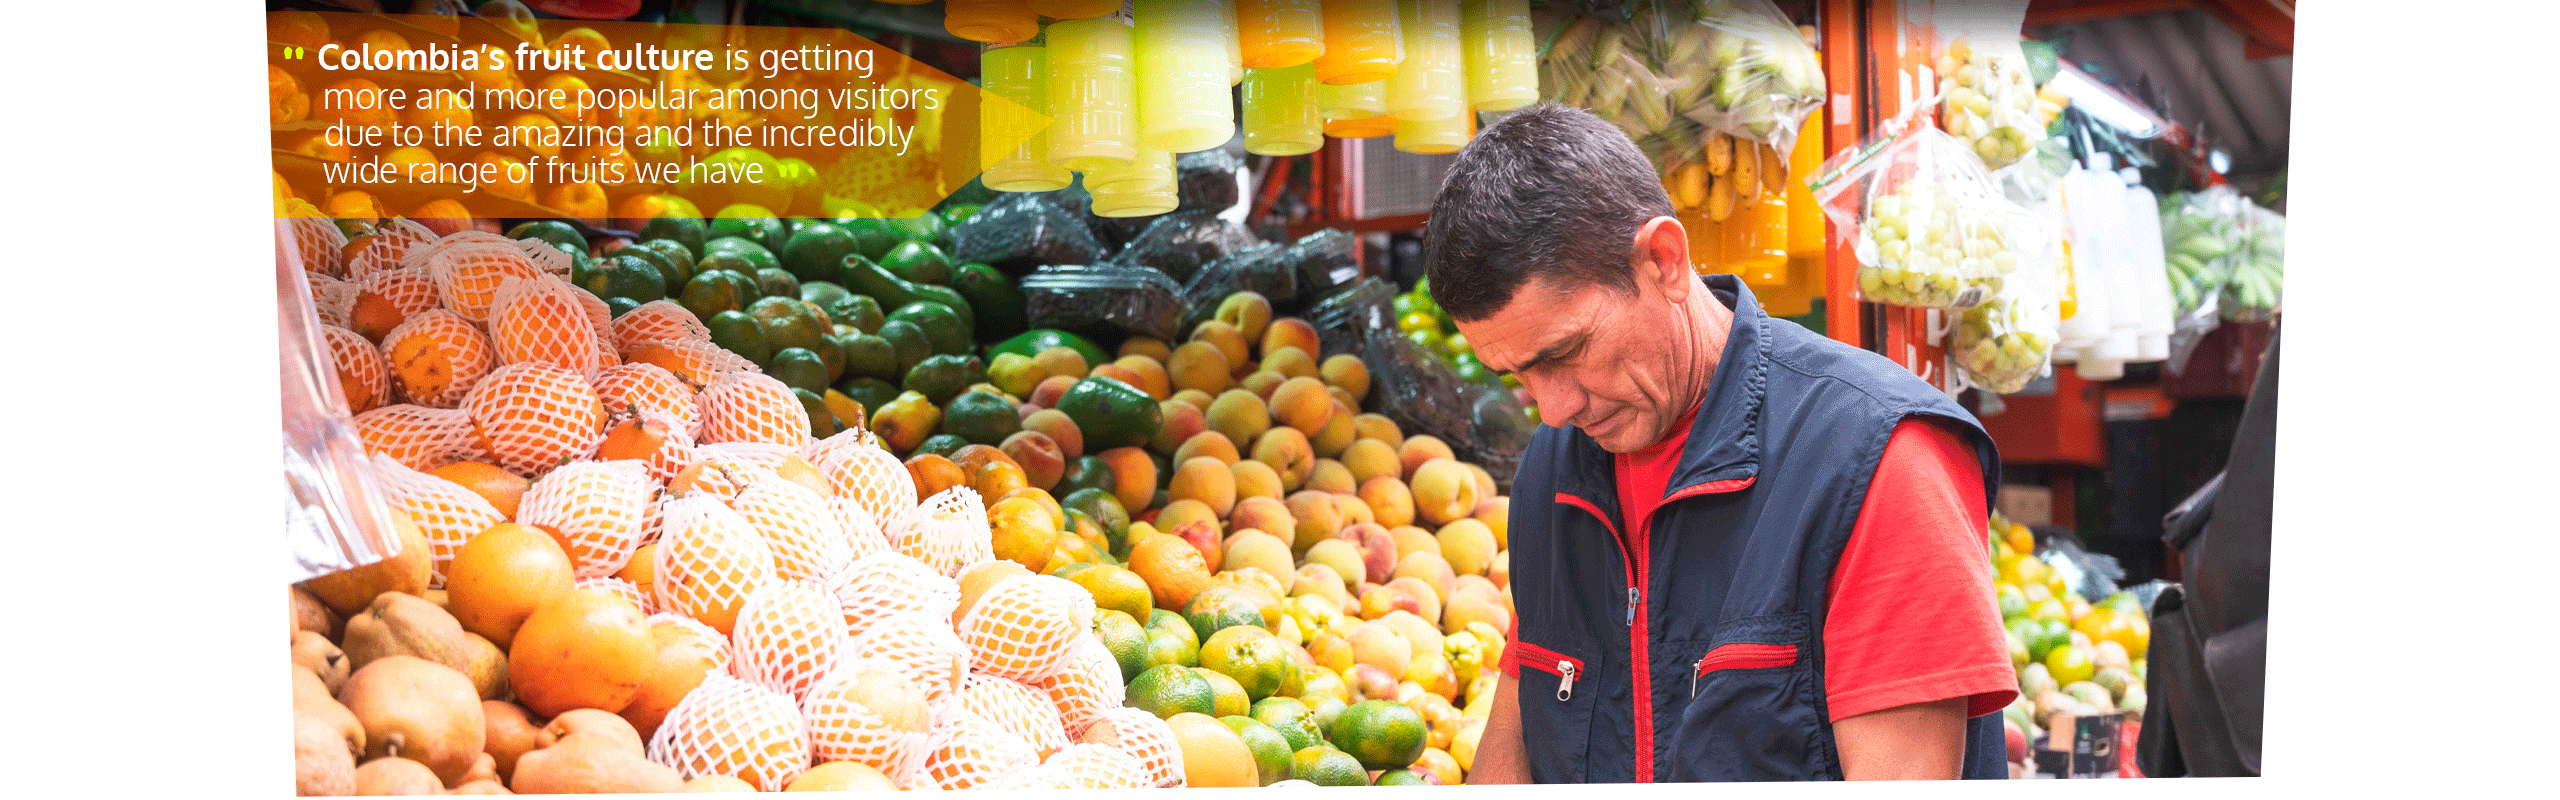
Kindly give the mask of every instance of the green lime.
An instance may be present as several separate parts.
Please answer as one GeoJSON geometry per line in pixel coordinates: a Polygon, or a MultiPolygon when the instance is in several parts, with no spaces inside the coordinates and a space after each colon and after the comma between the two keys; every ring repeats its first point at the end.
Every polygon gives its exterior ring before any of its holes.
{"type": "Polygon", "coordinates": [[[934,353],[922,330],[908,321],[890,320],[884,323],[875,333],[891,344],[898,360],[897,375],[901,376],[934,353]]]}
{"type": "Polygon", "coordinates": [[[1216,708],[1215,687],[1191,667],[1161,663],[1142,672],[1126,687],[1126,704],[1164,718],[1179,713],[1189,712],[1214,715],[1216,708]]]}
{"type": "Polygon", "coordinates": [[[2004,619],[2014,618],[2025,614],[2028,606],[2022,593],[2015,585],[2003,582],[1996,587],[1997,604],[2001,615],[2004,619]]]}
{"type": "Polygon", "coordinates": [[[1294,674],[1296,665],[1277,636],[1258,625],[1261,620],[1259,612],[1253,612],[1253,623],[1225,626],[1203,641],[1200,654],[1202,666],[1225,675],[1237,681],[1251,699],[1258,700],[1273,696],[1280,689],[1288,675],[1294,674]]]}
{"type": "Polygon", "coordinates": [[[804,347],[792,346],[777,350],[765,365],[767,374],[775,378],[791,388],[813,392],[824,392],[830,384],[825,363],[815,351],[804,347]]]}
{"type": "Polygon", "coordinates": [[[1418,311],[1405,313],[1398,318],[1397,326],[1400,332],[1411,333],[1421,331],[1439,331],[1439,325],[1436,318],[1429,314],[1418,311]]]}
{"type": "Polygon", "coordinates": [[[899,234],[889,228],[883,220],[878,218],[865,217],[861,218],[840,218],[833,221],[854,238],[855,253],[874,261],[878,260],[903,240],[899,234]]]}
{"type": "Polygon", "coordinates": [[[1001,444],[1006,438],[1021,430],[1021,417],[1016,404],[1000,395],[985,391],[969,391],[952,398],[945,408],[941,431],[958,436],[972,443],[993,446],[1001,444]]]}
{"type": "Polygon", "coordinates": [[[781,264],[771,249],[759,241],[740,236],[730,235],[726,236],[717,236],[704,244],[704,255],[705,259],[718,254],[731,254],[747,260],[756,271],[768,268],[780,269],[781,264]]]}
{"type": "Polygon", "coordinates": [[[605,298],[626,297],[642,303],[665,298],[666,286],[664,273],[647,258],[635,253],[617,253],[598,260],[590,269],[580,287],[597,296],[605,298]]]}
{"type": "MultiPolygon", "coordinates": [[[[1241,591],[1225,586],[1211,586],[1196,593],[1183,609],[1184,616],[1204,644],[1212,640],[1215,635],[1230,627],[1241,626],[1259,628],[1265,620],[1260,612],[1241,591]]],[[[1275,673],[1272,677],[1272,688],[1276,688],[1278,677],[1275,673]]]]}
{"type": "Polygon", "coordinates": [[[668,271],[668,284],[670,288],[682,286],[696,274],[698,269],[698,259],[683,243],[669,239],[653,239],[638,243],[637,248],[655,253],[661,257],[668,271]]]}
{"type": "Polygon", "coordinates": [[[1292,754],[1292,774],[1295,779],[1304,780],[1319,786],[1365,786],[1369,784],[1368,774],[1357,759],[1339,749],[1318,745],[1300,749],[1292,754]]]}
{"type": "Polygon", "coordinates": [[[947,229],[947,225],[941,217],[928,213],[910,217],[881,219],[886,228],[903,239],[938,244],[947,229]]]}
{"type": "Polygon", "coordinates": [[[799,292],[797,279],[785,270],[778,268],[764,268],[758,270],[754,276],[760,297],[797,298],[799,292]]]}
{"type": "Polygon", "coordinates": [[[942,216],[947,225],[956,226],[972,217],[983,208],[979,204],[954,204],[943,210],[942,216]]]}
{"type": "Polygon", "coordinates": [[[1381,772],[1372,785],[1379,786],[1427,786],[1438,785],[1437,782],[1412,769],[1394,769],[1381,772]]]}
{"type": "Polygon", "coordinates": [[[692,255],[698,258],[703,254],[703,247],[708,238],[706,225],[700,219],[689,217],[660,217],[649,220],[638,233],[644,238],[670,240],[679,243],[692,255]]]}
{"type": "Polygon", "coordinates": [[[898,357],[894,347],[885,338],[870,334],[857,334],[846,340],[843,347],[847,374],[884,379],[900,378],[904,373],[898,369],[898,357]]]}
{"type": "Polygon", "coordinates": [[[1364,768],[1381,770],[1408,767],[1423,753],[1428,737],[1428,727],[1413,709],[1400,703],[1386,700],[1366,700],[1346,708],[1328,729],[1328,740],[1357,759],[1364,768]]]}
{"type": "Polygon", "coordinates": [[[1445,338],[1441,332],[1436,329],[1407,331],[1406,337],[1422,348],[1425,352],[1445,357],[1445,338]]]}
{"type": "Polygon", "coordinates": [[[772,348],[761,325],[752,317],[741,311],[720,311],[704,322],[710,331],[713,343],[730,352],[757,364],[764,363],[771,358],[772,348]]]}
{"type": "Polygon", "coordinates": [[[801,223],[786,240],[779,254],[783,267],[803,281],[841,282],[841,264],[844,257],[854,251],[856,243],[852,234],[836,224],[818,220],[809,220],[801,223]]]}
{"type": "Polygon", "coordinates": [[[1391,301],[1391,308],[1393,315],[1399,319],[1399,328],[1403,329],[1405,317],[1420,310],[1420,306],[1416,295],[1409,293],[1395,295],[1391,301]]]}
{"type": "Polygon", "coordinates": [[[1267,785],[1291,778],[1294,749],[1282,734],[1270,727],[1248,716],[1232,715],[1219,717],[1219,721],[1235,732],[1244,743],[1255,761],[1261,785],[1267,785]]]}
{"type": "Polygon", "coordinates": [[[610,317],[617,318],[638,308],[641,304],[637,301],[627,297],[614,297],[605,299],[610,317]]]}
{"type": "Polygon", "coordinates": [[[1326,694],[1307,702],[1319,730],[1329,731],[1333,723],[1337,721],[1348,706],[1344,698],[1334,694],[1326,694]]]}
{"type": "Polygon", "coordinates": [[[925,333],[927,340],[938,354],[967,354],[974,344],[970,328],[950,306],[929,300],[919,300],[901,306],[887,315],[887,320],[903,320],[916,325],[925,333]]]}
{"type": "Polygon", "coordinates": [[[751,304],[747,311],[763,328],[768,342],[778,351],[791,348],[815,349],[823,344],[823,336],[830,332],[823,327],[809,305],[797,299],[795,294],[764,297],[751,304]]]}

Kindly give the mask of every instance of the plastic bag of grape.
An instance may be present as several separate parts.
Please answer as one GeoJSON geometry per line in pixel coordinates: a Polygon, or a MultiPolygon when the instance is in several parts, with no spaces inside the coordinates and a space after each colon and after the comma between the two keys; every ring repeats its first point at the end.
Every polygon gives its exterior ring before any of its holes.
{"type": "Polygon", "coordinates": [[[1940,125],[1995,170],[2019,160],[2046,138],[2047,127],[2036,110],[2037,90],[2013,34],[2001,49],[1969,46],[1968,37],[1956,36],[1937,60],[1940,125]]]}
{"type": "Polygon", "coordinates": [[[1810,183],[1815,200],[1839,229],[1856,231],[1852,246],[1860,265],[1856,278],[1861,296],[1869,301],[1916,308],[1966,309],[1986,302],[2024,261],[2024,255],[2044,246],[2042,221],[2003,196],[1978,157],[1947,134],[1908,115],[1885,122],[1876,138],[1828,159],[1810,183]]]}
{"type": "Polygon", "coordinates": [[[1666,180],[1683,169],[1706,171],[1714,179],[1683,181],[1746,208],[1762,190],[1781,190],[1786,180],[1787,158],[1805,116],[1827,99],[1819,58],[1793,23],[1769,0],[1641,0],[1631,3],[1594,3],[1545,9],[1541,29],[1552,31],[1541,59],[1540,85],[1550,100],[1588,110],[1622,128],[1654,162],[1666,180]]]}
{"type": "Polygon", "coordinates": [[[2058,284],[2042,270],[2024,270],[1984,303],[1961,313],[1947,350],[1957,369],[1958,378],[1966,385],[2001,394],[2015,393],[2046,372],[2058,334],[2060,317],[2058,284]]]}

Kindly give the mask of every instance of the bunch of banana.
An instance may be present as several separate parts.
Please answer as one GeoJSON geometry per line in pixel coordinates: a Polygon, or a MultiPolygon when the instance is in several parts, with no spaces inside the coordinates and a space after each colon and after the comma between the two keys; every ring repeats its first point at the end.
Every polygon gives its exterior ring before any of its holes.
{"type": "Polygon", "coordinates": [[[2223,319],[2244,322],[2257,321],[2271,317],[2282,301],[2283,283],[2285,218],[2275,212],[2252,205],[2246,209],[2235,250],[2236,256],[2230,278],[2222,287],[2220,309],[2223,319]]]}
{"type": "Polygon", "coordinates": [[[2173,196],[2167,203],[2163,224],[2167,271],[2178,318],[2185,318],[2222,288],[2232,274],[2232,239],[2236,231],[2235,196],[2224,190],[2173,196]]]}
{"type": "Polygon", "coordinates": [[[1787,178],[1787,160],[1771,144],[1825,98],[1820,65],[1800,34],[1770,7],[1727,0],[1671,0],[1662,11],[1625,21],[1590,14],[1552,21],[1558,30],[1541,63],[1541,83],[1554,101],[1583,108],[1620,127],[1655,162],[1682,208],[1706,207],[1717,221],[1757,202],[1760,191],[1781,191],[1787,178]]]}

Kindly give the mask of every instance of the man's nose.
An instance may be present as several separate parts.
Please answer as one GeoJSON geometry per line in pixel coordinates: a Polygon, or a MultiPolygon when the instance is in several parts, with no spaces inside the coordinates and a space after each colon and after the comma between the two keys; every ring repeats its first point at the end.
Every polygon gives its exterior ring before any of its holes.
{"type": "Polygon", "coordinates": [[[1523,375],[1521,380],[1539,406],[1541,419],[1548,424],[1562,426],[1572,424],[1573,416],[1585,408],[1583,392],[1569,381],[1527,376],[1523,375]]]}

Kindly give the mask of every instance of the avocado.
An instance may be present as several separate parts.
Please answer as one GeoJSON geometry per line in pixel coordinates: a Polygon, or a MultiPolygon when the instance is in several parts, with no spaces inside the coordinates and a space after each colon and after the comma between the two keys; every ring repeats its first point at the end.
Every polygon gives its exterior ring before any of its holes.
{"type": "Polygon", "coordinates": [[[1082,355],[1089,366],[1109,363],[1114,360],[1092,341],[1073,333],[1056,329],[1040,328],[1030,330],[1003,341],[987,350],[989,358],[1009,352],[1029,358],[1054,347],[1068,347],[1082,355]]]}
{"type": "Polygon", "coordinates": [[[918,363],[905,374],[903,385],[906,390],[920,393],[936,405],[947,403],[969,386],[985,379],[983,362],[973,356],[942,354],[931,356],[918,363]]]}
{"type": "Polygon", "coordinates": [[[939,433],[925,439],[909,454],[909,458],[922,455],[936,455],[947,458],[960,449],[972,443],[957,435],[946,433],[939,433]]]}
{"type": "Polygon", "coordinates": [[[923,241],[910,240],[901,243],[876,262],[899,278],[913,283],[947,285],[951,282],[953,267],[951,260],[940,248],[923,241]]]}
{"type": "Polygon", "coordinates": [[[1086,451],[1093,452],[1124,446],[1140,446],[1148,443],[1162,423],[1160,407],[1148,394],[1124,382],[1108,377],[1088,377],[1071,386],[1058,401],[1056,407],[1070,418],[1082,433],[1086,451]]]}
{"type": "Polygon", "coordinates": [[[978,340],[989,342],[1001,341],[1021,333],[1027,328],[1027,298],[1012,279],[987,264],[972,263],[959,266],[950,285],[968,301],[976,315],[975,335],[978,340]]]}
{"type": "Polygon", "coordinates": [[[974,347],[969,332],[952,309],[940,303],[926,300],[907,304],[888,314],[888,320],[903,320],[915,325],[923,331],[935,352],[945,354],[966,354],[974,347]]]}
{"type": "Polygon", "coordinates": [[[841,259],[853,252],[856,245],[854,237],[842,227],[825,221],[811,220],[800,224],[785,242],[779,254],[784,268],[803,281],[840,281],[841,259]]]}

